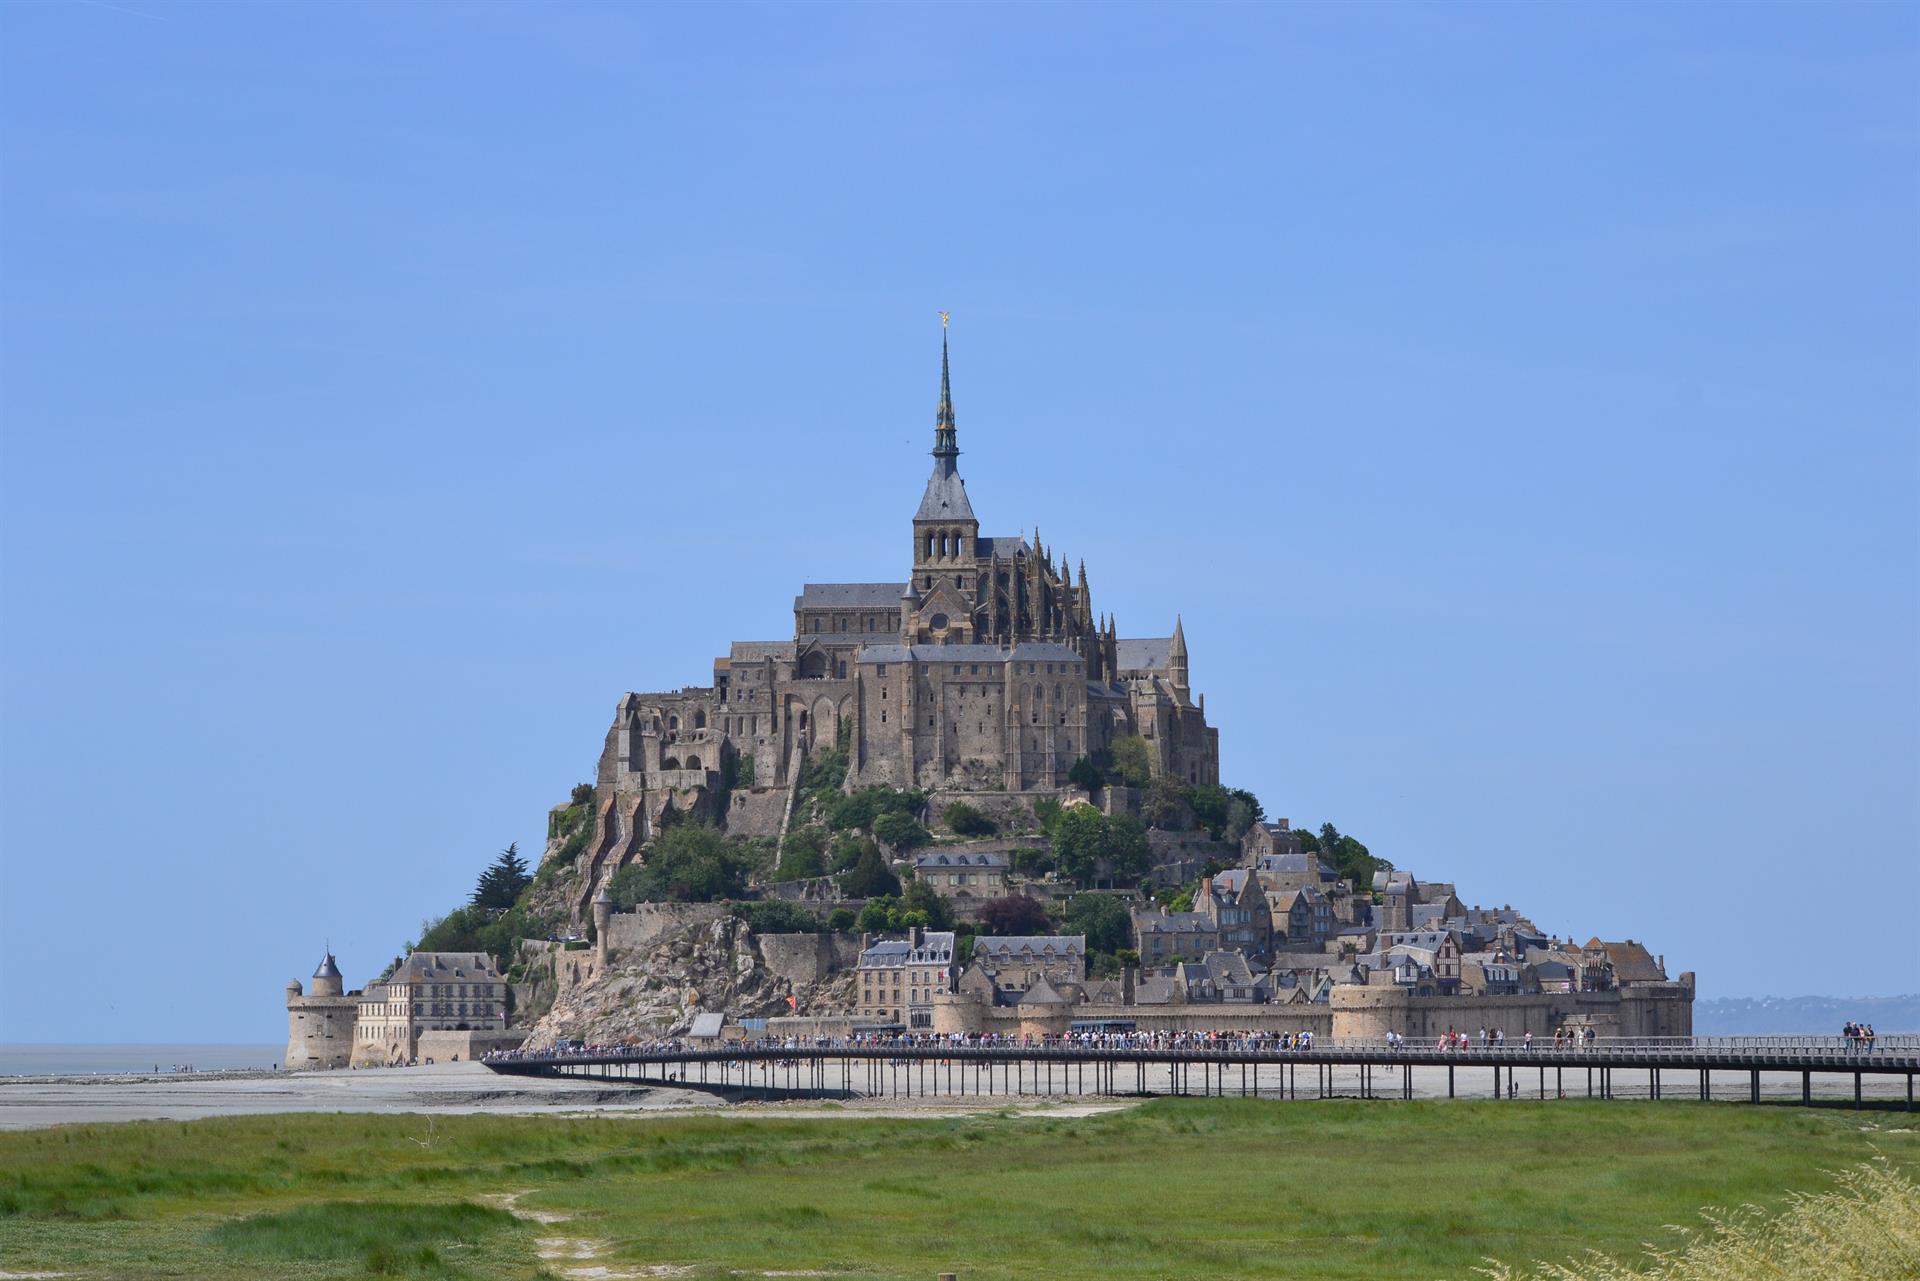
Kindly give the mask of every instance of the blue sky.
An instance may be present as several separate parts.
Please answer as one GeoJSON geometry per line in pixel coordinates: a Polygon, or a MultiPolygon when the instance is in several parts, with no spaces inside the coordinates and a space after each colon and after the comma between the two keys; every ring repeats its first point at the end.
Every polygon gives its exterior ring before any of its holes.
{"type": "Polygon", "coordinates": [[[1088,567],[1096,600],[1131,635],[1165,634],[1181,611],[1229,780],[1300,824],[1332,820],[1399,865],[1572,934],[1643,939],[1712,995],[1906,992],[1920,855],[1920,253],[1920,11],[1911,6],[238,6],[99,1],[0,6],[0,1041],[283,1038],[280,990],[331,942],[355,985],[463,894],[496,849],[540,847],[546,809],[587,777],[620,693],[702,682],[729,639],[783,636],[801,581],[899,577],[930,448],[941,308],[951,310],[962,469],[987,532],[1031,530],[1088,567]]]}

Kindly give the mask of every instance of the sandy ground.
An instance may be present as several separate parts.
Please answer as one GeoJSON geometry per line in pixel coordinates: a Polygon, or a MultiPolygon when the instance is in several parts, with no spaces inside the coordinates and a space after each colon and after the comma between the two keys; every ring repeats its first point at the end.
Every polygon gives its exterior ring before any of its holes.
{"type": "MultiPolygon", "coordinates": [[[[920,1116],[1002,1110],[1059,1116],[1084,1115],[1132,1105],[1133,1100],[1078,1095],[1061,1073],[1049,1084],[1024,1078],[1017,1094],[1003,1079],[963,1081],[969,1094],[920,1096],[918,1080],[907,1095],[906,1073],[887,1071],[878,1079],[884,1094],[845,1103],[824,1104],[818,1100],[731,1105],[698,1091],[497,1075],[474,1062],[350,1072],[262,1073],[65,1078],[8,1078],[0,1081],[0,1130],[69,1124],[302,1112],[454,1114],[606,1114],[635,1116],[724,1110],[734,1115],[779,1117],[920,1116]]],[[[1559,1097],[1585,1098],[1586,1071],[1568,1067],[1557,1085],[1554,1073],[1522,1069],[1516,1076],[1520,1101],[1559,1097]]],[[[1459,1098],[1487,1099],[1494,1093],[1490,1068],[1458,1068],[1454,1084],[1459,1098]]],[[[1415,1098],[1447,1097],[1445,1068],[1417,1068],[1412,1077],[1415,1098]]],[[[1871,1101],[1905,1101],[1905,1079],[1867,1077],[1862,1092],[1871,1101]]],[[[1677,1100],[1698,1098],[1698,1073],[1664,1072],[1663,1098],[1677,1100]]],[[[1763,1099],[1799,1099],[1799,1074],[1766,1074],[1762,1080],[1763,1099]]],[[[1852,1077],[1834,1074],[1814,1079],[1816,1101],[1851,1100],[1852,1077]]],[[[1748,1098],[1747,1074],[1728,1072],[1711,1083],[1714,1099],[1744,1101],[1748,1098]]],[[[1614,1090],[1620,1098],[1648,1097],[1648,1074],[1617,1071],[1614,1090]]],[[[1358,1097],[1363,1087],[1358,1068],[1336,1069],[1331,1086],[1339,1097],[1358,1097]]],[[[1302,1102],[1318,1097],[1315,1070],[1305,1065],[1292,1071],[1291,1085],[1302,1102]]],[[[1231,1067],[1214,1089],[1231,1097],[1253,1089],[1255,1078],[1231,1067]]],[[[1372,1089],[1377,1097],[1399,1097],[1400,1075],[1375,1070],[1372,1089]]],[[[1282,1086],[1282,1069],[1261,1068],[1257,1083],[1261,1097],[1276,1097],[1282,1086]]],[[[1169,1084],[1164,1068],[1150,1073],[1149,1088],[1165,1092],[1169,1084]]],[[[1203,1091],[1197,1067],[1186,1080],[1190,1094],[1203,1091]]],[[[1133,1072],[1122,1068],[1120,1085],[1130,1089],[1133,1072]]]]}

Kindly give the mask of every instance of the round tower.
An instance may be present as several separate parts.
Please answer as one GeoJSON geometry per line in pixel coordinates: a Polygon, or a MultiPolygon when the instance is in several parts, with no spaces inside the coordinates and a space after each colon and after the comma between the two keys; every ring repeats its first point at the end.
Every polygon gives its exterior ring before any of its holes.
{"type": "Polygon", "coordinates": [[[338,997],[344,994],[343,978],[332,953],[328,952],[314,974],[311,995],[315,997],[338,997]]]}
{"type": "Polygon", "coordinates": [[[353,1049],[358,1010],[358,998],[345,993],[342,975],[332,954],[327,953],[313,975],[311,991],[304,994],[298,980],[290,980],[285,989],[290,1034],[283,1066],[289,1070],[342,1068],[348,1065],[353,1049]]]}

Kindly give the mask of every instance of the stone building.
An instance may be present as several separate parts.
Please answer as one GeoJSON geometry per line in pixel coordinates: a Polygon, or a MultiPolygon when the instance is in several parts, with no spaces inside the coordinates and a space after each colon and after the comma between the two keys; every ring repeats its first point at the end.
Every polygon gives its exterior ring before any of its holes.
{"type": "Polygon", "coordinates": [[[600,882],[648,841],[668,809],[708,811],[725,791],[727,826],[741,833],[774,834],[780,827],[790,785],[811,755],[845,743],[849,783],[963,792],[1050,793],[1065,787],[1070,766],[1125,734],[1147,741],[1152,771],[1192,784],[1218,784],[1218,739],[1190,685],[1188,643],[1178,619],[1170,636],[1123,638],[1114,619],[1094,609],[1086,566],[1043,544],[1039,532],[984,535],[957,465],[959,454],[945,340],[930,475],[909,523],[904,580],[805,584],[793,601],[791,639],[735,642],[713,665],[711,684],[621,698],[598,766],[599,825],[582,912],[600,882]]]}
{"type": "Polygon", "coordinates": [[[1001,993],[1026,991],[1043,980],[1055,985],[1082,983],[1086,977],[1085,935],[1015,936],[983,936],[976,937],[973,948],[973,965],[981,970],[1001,993]]]}
{"type": "Polygon", "coordinates": [[[855,1017],[861,1024],[922,1030],[932,1027],[932,1005],[937,995],[952,992],[957,974],[955,933],[948,931],[929,931],[914,926],[905,939],[875,941],[864,939],[858,962],[855,1017]]]}
{"type": "Polygon", "coordinates": [[[1006,895],[1011,864],[1008,855],[995,851],[971,851],[963,850],[939,850],[917,857],[914,866],[915,879],[926,882],[930,887],[947,897],[961,899],[993,899],[1006,895]]]}
{"type": "Polygon", "coordinates": [[[343,979],[333,954],[327,952],[313,975],[311,992],[304,992],[298,979],[289,981],[286,988],[290,1035],[283,1063],[288,1070],[329,1069],[349,1067],[355,1043],[354,1037],[360,992],[345,992],[343,979]]]}
{"type": "Polygon", "coordinates": [[[471,1056],[486,1038],[469,1035],[439,1036],[435,1033],[505,1033],[507,1010],[507,986],[490,957],[483,953],[413,952],[400,963],[389,977],[370,985],[359,997],[352,1062],[357,1067],[392,1066],[435,1055],[429,1051],[438,1043],[447,1057],[471,1056]]]}

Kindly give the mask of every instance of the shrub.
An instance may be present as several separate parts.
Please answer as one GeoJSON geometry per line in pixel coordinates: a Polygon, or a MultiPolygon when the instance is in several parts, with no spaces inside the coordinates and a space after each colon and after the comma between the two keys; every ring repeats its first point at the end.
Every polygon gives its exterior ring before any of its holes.
{"type": "Polygon", "coordinates": [[[1113,740],[1108,752],[1112,763],[1108,773],[1113,780],[1129,787],[1140,788],[1146,787],[1152,776],[1152,753],[1145,740],[1137,735],[1121,735],[1113,740]]]}
{"type": "Polygon", "coordinates": [[[607,889],[617,908],[630,909],[640,902],[704,902],[739,896],[745,892],[746,863],[738,849],[714,828],[703,823],[685,822],[664,831],[646,852],[644,861],[619,870],[607,889]]]}
{"type": "Polygon", "coordinates": [[[574,806],[590,806],[595,798],[595,788],[593,784],[587,783],[582,783],[573,788],[570,795],[570,803],[574,806]]]}
{"type": "Polygon", "coordinates": [[[871,842],[865,842],[858,860],[851,869],[842,875],[840,882],[843,893],[852,898],[871,898],[897,895],[900,889],[898,881],[882,858],[877,847],[871,842]]]}
{"type": "Polygon", "coordinates": [[[930,834],[910,814],[891,810],[875,817],[872,824],[873,834],[896,850],[907,851],[921,847],[931,840],[930,834]]]}
{"type": "Polygon", "coordinates": [[[973,806],[964,802],[955,802],[946,808],[943,818],[944,825],[952,832],[961,836],[981,836],[992,835],[998,827],[991,818],[973,806]]]}
{"type": "Polygon", "coordinates": [[[834,933],[846,933],[855,929],[858,919],[855,913],[850,909],[842,907],[833,910],[826,919],[826,931],[834,933]]]}
{"type": "Polygon", "coordinates": [[[778,934],[819,933],[822,925],[816,916],[793,904],[777,900],[734,903],[731,914],[745,922],[752,931],[759,934],[778,934]]]}
{"type": "Polygon", "coordinates": [[[1020,895],[1009,895],[988,901],[981,906],[979,914],[982,925],[991,933],[997,935],[1027,935],[1045,933],[1050,929],[1050,923],[1044,906],[1036,900],[1020,895]]]}
{"type": "Polygon", "coordinates": [[[775,881],[797,880],[825,874],[824,851],[827,834],[819,827],[809,825],[790,829],[780,848],[780,859],[773,875],[775,881]]]}
{"type": "Polygon", "coordinates": [[[1105,775],[1088,757],[1082,756],[1074,762],[1068,773],[1068,778],[1071,783],[1090,792],[1097,790],[1105,785],[1105,775]]]}

